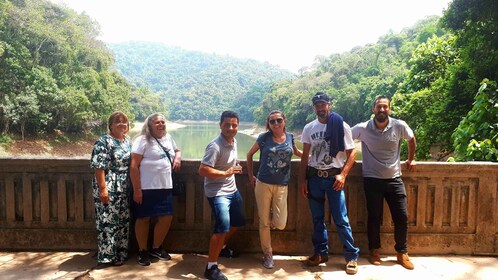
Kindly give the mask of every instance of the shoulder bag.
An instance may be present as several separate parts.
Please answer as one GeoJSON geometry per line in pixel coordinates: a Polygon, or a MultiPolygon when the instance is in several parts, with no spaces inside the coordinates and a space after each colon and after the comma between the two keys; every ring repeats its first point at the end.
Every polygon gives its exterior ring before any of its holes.
{"type": "Polygon", "coordinates": [[[157,138],[154,137],[154,138],[165,153],[170,162],[171,166],[171,172],[173,188],[172,190],[174,196],[184,196],[185,194],[185,187],[186,189],[185,183],[180,177],[173,169],[173,163],[171,157],[169,153],[169,149],[165,147],[159,142],[157,138]]]}

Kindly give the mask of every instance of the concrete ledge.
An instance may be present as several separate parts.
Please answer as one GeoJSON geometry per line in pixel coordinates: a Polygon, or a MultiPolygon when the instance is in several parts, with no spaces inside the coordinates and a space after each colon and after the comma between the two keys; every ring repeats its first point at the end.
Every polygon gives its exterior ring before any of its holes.
{"type": "MultiPolygon", "coordinates": [[[[0,241],[0,249],[19,250],[93,250],[96,245],[94,218],[95,213],[91,182],[94,175],[88,167],[88,159],[0,159],[0,241]]],[[[410,252],[418,254],[498,254],[498,163],[482,162],[446,163],[419,162],[415,172],[402,171],[407,191],[409,223],[408,227],[410,252]]],[[[169,250],[177,252],[206,252],[212,228],[211,210],[203,192],[203,178],[197,174],[199,160],[182,161],[181,175],[187,184],[185,197],[174,197],[174,215],[172,229],[164,244],[169,250]]],[[[283,231],[272,232],[273,250],[287,255],[306,254],[311,251],[311,238],[312,224],[307,200],[299,194],[297,183],[299,161],[293,160],[292,165],[292,175],[289,183],[287,228],[283,231]]],[[[346,182],[346,197],[349,217],[356,245],[365,253],[368,249],[366,234],[367,218],[360,161],[351,170],[346,182]]],[[[247,174],[236,175],[237,185],[244,199],[246,223],[233,245],[246,253],[260,251],[258,231],[259,222],[253,188],[248,183],[247,174]]],[[[382,228],[382,249],[392,253],[393,243],[392,234],[394,230],[388,207],[385,203],[382,228]]],[[[342,253],[342,247],[335,232],[335,225],[326,209],[325,221],[329,230],[331,253],[342,253]]],[[[242,167],[247,168],[244,161],[242,167]]]]}

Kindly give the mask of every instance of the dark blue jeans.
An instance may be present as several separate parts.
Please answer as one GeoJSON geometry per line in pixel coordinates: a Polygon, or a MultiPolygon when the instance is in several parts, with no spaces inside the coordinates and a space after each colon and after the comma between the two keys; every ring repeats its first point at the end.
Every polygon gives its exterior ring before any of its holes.
{"type": "Polygon", "coordinates": [[[407,252],[407,243],[408,221],[407,209],[406,190],[403,182],[401,178],[387,179],[370,178],[366,177],[364,180],[364,189],[367,203],[368,219],[367,227],[369,247],[370,250],[381,248],[380,231],[380,226],[383,215],[383,201],[385,199],[389,207],[394,224],[395,251],[402,253],[407,252]]]}
{"type": "Polygon", "coordinates": [[[308,190],[309,196],[308,201],[312,216],[314,228],[312,240],[314,248],[315,254],[323,256],[328,255],[328,235],[326,226],[324,222],[325,199],[325,195],[327,196],[329,209],[334,221],[338,233],[343,245],[343,251],[346,261],[357,260],[359,255],[359,248],[355,247],[352,232],[347,214],[344,191],[335,191],[332,187],[335,181],[334,176],[323,178],[316,176],[312,176],[308,181],[308,190]]]}

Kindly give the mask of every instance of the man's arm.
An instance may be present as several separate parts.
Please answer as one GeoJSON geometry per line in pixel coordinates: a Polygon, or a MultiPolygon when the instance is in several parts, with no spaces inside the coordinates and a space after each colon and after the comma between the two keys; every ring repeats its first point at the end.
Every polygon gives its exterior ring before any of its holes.
{"type": "Polygon", "coordinates": [[[353,149],[344,150],[347,157],[347,159],[340,174],[336,175],[335,177],[335,181],[333,187],[334,190],[338,191],[343,189],[345,184],[346,177],[348,176],[350,170],[354,165],[355,163],[356,151],[353,147],[353,149]]]}
{"type": "Polygon", "coordinates": [[[416,140],[415,136],[411,138],[413,139],[408,140],[408,158],[406,162],[405,163],[406,168],[410,171],[414,171],[416,168],[416,163],[414,159],[414,157],[416,149],[416,140]]]}
{"type": "Polygon", "coordinates": [[[299,189],[303,197],[307,197],[308,193],[307,184],[306,173],[308,165],[309,159],[309,155],[311,144],[305,143],[303,143],[303,148],[302,152],[298,179],[299,184],[299,189]]]}
{"type": "Polygon", "coordinates": [[[198,172],[200,176],[211,178],[223,178],[228,177],[234,174],[241,174],[243,170],[239,169],[234,169],[234,167],[230,167],[229,169],[225,171],[221,170],[218,170],[210,166],[201,163],[198,172]]]}

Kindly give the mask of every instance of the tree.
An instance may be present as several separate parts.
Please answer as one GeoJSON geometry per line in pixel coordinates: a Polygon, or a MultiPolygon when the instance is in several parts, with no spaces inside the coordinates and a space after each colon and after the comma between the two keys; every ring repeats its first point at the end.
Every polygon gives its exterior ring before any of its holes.
{"type": "MultiPolygon", "coordinates": [[[[123,110],[132,120],[134,116],[130,103],[132,87],[126,79],[112,68],[113,56],[103,43],[97,39],[100,27],[86,15],[80,15],[73,11],[45,0],[25,0],[23,1],[0,1],[0,78],[0,128],[3,133],[20,133],[24,139],[25,134],[36,134],[53,133],[55,129],[67,132],[85,132],[93,128],[105,126],[109,114],[115,110],[123,110]]],[[[144,95],[151,94],[144,91],[144,95]]]]}
{"type": "Polygon", "coordinates": [[[473,160],[498,161],[498,93],[495,81],[484,80],[476,95],[472,108],[461,122],[453,134],[455,150],[455,158],[460,161],[473,160]]]}
{"type": "Polygon", "coordinates": [[[498,40],[498,6],[496,0],[453,0],[443,17],[442,22],[444,26],[454,31],[457,36],[457,45],[461,50],[461,56],[471,71],[472,76],[479,82],[485,78],[492,80],[498,80],[498,40]]]}
{"type": "Polygon", "coordinates": [[[149,114],[156,112],[160,112],[164,114],[168,113],[167,109],[165,105],[160,98],[159,94],[152,94],[150,90],[144,86],[139,88],[134,88],[132,94],[131,103],[133,111],[135,114],[135,119],[140,121],[144,121],[149,114]]]}
{"type": "Polygon", "coordinates": [[[408,76],[404,84],[404,92],[412,92],[427,88],[438,78],[444,78],[449,65],[453,64],[457,56],[457,50],[455,47],[455,37],[450,35],[443,37],[436,37],[434,34],[427,42],[419,44],[412,54],[412,57],[409,61],[410,69],[408,73],[408,76]]]}

